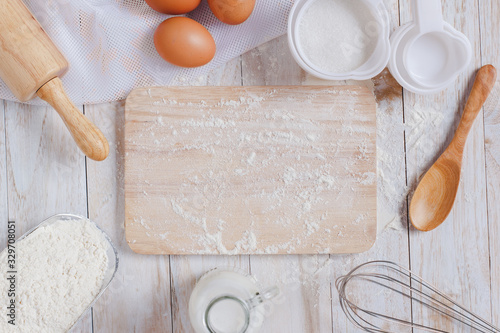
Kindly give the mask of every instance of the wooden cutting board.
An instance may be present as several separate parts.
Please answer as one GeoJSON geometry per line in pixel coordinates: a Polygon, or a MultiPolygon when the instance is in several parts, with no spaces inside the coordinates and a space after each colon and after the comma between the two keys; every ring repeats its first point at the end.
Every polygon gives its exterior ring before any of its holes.
{"type": "Polygon", "coordinates": [[[125,225],[127,243],[136,252],[144,254],[276,254],[353,253],[368,250],[376,239],[376,103],[370,90],[357,86],[269,86],[265,87],[163,87],[138,89],[132,92],[126,101],[125,120],[125,225]]]}

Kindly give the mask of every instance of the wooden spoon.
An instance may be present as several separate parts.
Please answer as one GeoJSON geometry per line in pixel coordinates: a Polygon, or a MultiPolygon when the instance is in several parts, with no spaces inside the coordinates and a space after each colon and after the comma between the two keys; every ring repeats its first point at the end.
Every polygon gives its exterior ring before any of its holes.
{"type": "Polygon", "coordinates": [[[409,214],[411,222],[416,229],[423,231],[429,231],[434,229],[440,225],[446,218],[449,214],[453,206],[457,193],[460,180],[461,168],[463,153],[466,140],[475,119],[491,91],[496,81],[496,69],[491,65],[486,65],[479,69],[477,74],[458,127],[450,144],[444,152],[427,172],[420,182],[413,196],[410,206],[409,214]]]}

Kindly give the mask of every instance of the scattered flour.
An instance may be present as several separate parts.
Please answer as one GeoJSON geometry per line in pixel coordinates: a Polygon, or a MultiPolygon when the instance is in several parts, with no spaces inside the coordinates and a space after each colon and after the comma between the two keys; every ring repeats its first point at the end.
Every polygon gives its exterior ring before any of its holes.
{"type": "Polygon", "coordinates": [[[0,332],[48,332],[55,333],[68,331],[101,290],[108,265],[108,258],[106,252],[109,248],[109,244],[101,232],[89,220],[75,221],[59,221],[39,228],[22,240],[15,243],[16,249],[17,279],[16,288],[16,308],[17,314],[15,327],[8,324],[6,314],[8,284],[5,275],[7,271],[7,250],[2,251],[0,255],[0,261],[3,273],[0,283],[0,300],[3,309],[0,322],[0,332]]]}
{"type": "MultiPolygon", "coordinates": [[[[405,228],[407,219],[406,199],[409,195],[410,187],[417,184],[407,184],[406,173],[405,149],[420,160],[427,161],[433,160],[436,148],[441,144],[435,140],[440,136],[431,133],[441,133],[445,117],[444,106],[436,103],[432,105],[425,106],[417,104],[412,105],[410,112],[406,112],[404,121],[399,110],[395,110],[389,98],[379,101],[377,111],[377,154],[378,166],[377,170],[378,198],[378,208],[377,217],[379,234],[387,229],[399,231],[405,228]]],[[[385,85],[382,89],[389,90],[386,83],[379,80],[379,84],[385,85]]]]}
{"type": "MultiPolygon", "coordinates": [[[[207,98],[201,103],[193,103],[187,112],[184,102],[166,101],[170,113],[182,115],[170,117],[163,111],[155,117],[156,121],[144,123],[161,143],[157,150],[169,156],[165,162],[153,159],[156,168],[162,166],[180,172],[167,172],[162,182],[175,185],[169,191],[169,195],[160,197],[149,188],[151,172],[140,174],[146,195],[137,200],[154,200],[168,223],[146,223],[150,215],[146,204],[143,210],[139,207],[135,215],[134,226],[162,241],[168,234],[172,241],[190,239],[194,247],[185,249],[185,242],[179,245],[169,244],[181,253],[204,254],[228,254],[251,253],[259,254],[290,253],[302,249],[319,253],[333,252],[349,239],[354,231],[366,237],[370,231],[366,229],[353,208],[365,201],[366,187],[375,184],[377,176],[375,172],[358,172],[375,159],[373,140],[376,133],[356,126],[355,117],[361,122],[373,121],[373,114],[367,115],[359,111],[359,107],[350,96],[355,96],[358,92],[333,90],[326,87],[319,93],[312,93],[305,97],[289,95],[286,109],[272,100],[276,89],[269,89],[263,97],[244,95],[234,99],[207,98]],[[346,96],[341,106],[328,104],[317,107],[317,101],[328,95],[346,96]],[[270,232],[279,236],[279,242],[268,240],[270,232]],[[349,127],[352,131],[344,131],[342,125],[349,127]],[[330,139],[341,136],[340,140],[330,139]]],[[[362,221],[375,219],[374,212],[362,221]]]]}

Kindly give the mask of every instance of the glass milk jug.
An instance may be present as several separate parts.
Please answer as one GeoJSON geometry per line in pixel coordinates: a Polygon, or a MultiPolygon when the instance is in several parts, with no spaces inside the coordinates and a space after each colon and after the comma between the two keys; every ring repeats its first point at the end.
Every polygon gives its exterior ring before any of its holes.
{"type": "Polygon", "coordinates": [[[217,268],[208,272],[200,278],[191,295],[189,303],[189,313],[191,322],[193,327],[197,333],[244,333],[257,332],[262,322],[257,315],[262,303],[271,299],[279,294],[278,287],[273,287],[260,291],[254,278],[231,269],[221,269],[217,268]]]}

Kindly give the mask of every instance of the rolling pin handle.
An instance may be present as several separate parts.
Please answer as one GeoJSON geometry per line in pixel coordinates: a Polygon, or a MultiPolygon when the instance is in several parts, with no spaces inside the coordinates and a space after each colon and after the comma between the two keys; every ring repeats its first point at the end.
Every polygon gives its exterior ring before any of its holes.
{"type": "Polygon", "coordinates": [[[37,91],[37,95],[48,103],[58,112],[75,141],[78,146],[87,157],[97,161],[102,161],[108,156],[109,150],[109,146],[105,137],[99,129],[84,115],[77,109],[65,93],[60,77],[56,77],[46,83],[37,91]]]}

